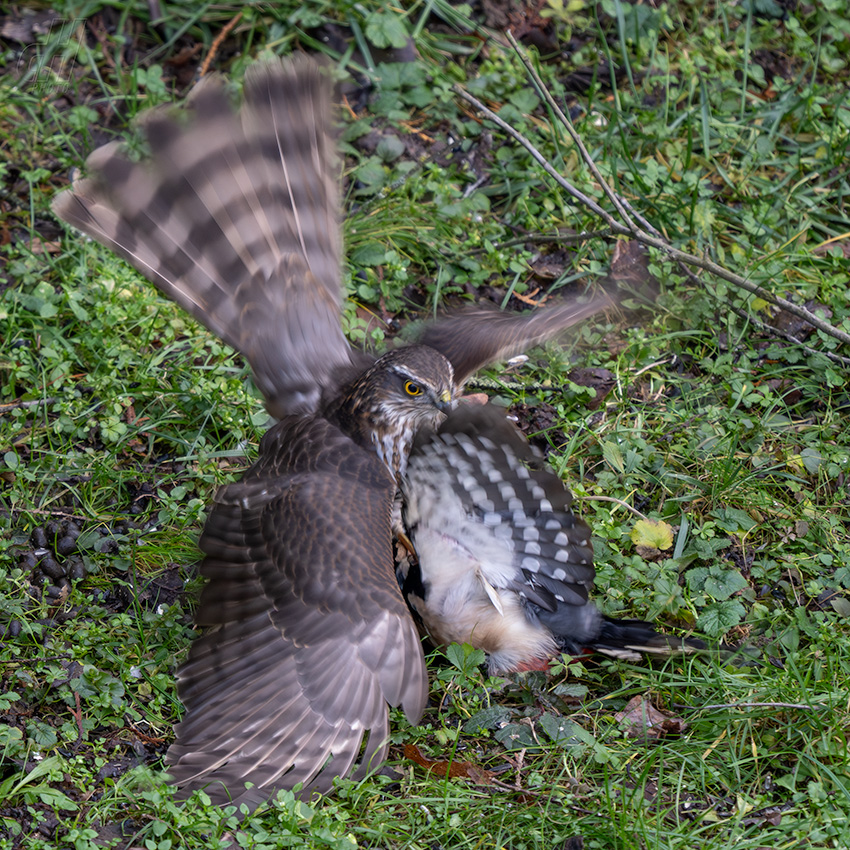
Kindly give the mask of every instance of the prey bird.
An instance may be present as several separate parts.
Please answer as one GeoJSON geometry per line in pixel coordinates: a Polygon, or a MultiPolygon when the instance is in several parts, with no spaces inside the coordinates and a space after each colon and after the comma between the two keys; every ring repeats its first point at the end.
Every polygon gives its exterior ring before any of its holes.
{"type": "Polygon", "coordinates": [[[648,622],[603,617],[589,596],[595,577],[590,528],[571,511],[572,495],[515,427],[495,405],[460,404],[438,427],[424,426],[416,436],[401,487],[403,525],[413,553],[403,552],[397,563],[398,579],[407,601],[428,637],[436,644],[467,643],[488,652],[491,674],[546,668],[550,660],[562,652],[575,655],[590,651],[630,660],[647,655],[670,655],[705,649],[705,644],[696,638],[679,639],[656,632],[648,622]]]}
{"type": "Polygon", "coordinates": [[[242,478],[218,491],[200,539],[206,583],[195,618],[205,628],[179,672],[178,690],[186,712],[165,760],[182,796],[203,787],[215,803],[255,806],[282,788],[328,791],[337,776],[361,776],[378,767],[387,754],[388,705],[401,706],[412,723],[421,717],[427,698],[427,675],[419,635],[394,577],[393,509],[416,433],[435,428],[454,405],[461,386],[478,368],[547,340],[610,303],[607,296],[568,300],[523,316],[478,310],[459,313],[427,328],[419,343],[393,350],[374,360],[349,346],[341,329],[341,249],[338,175],[329,84],[313,63],[299,61],[255,63],[246,74],[242,106],[234,111],[221,82],[203,82],[181,117],[154,111],[144,124],[151,157],[138,163],[110,144],[89,156],[86,177],[54,199],[56,215],[113,250],[247,360],[270,413],[278,420],[261,441],[258,459],[242,478]]]}

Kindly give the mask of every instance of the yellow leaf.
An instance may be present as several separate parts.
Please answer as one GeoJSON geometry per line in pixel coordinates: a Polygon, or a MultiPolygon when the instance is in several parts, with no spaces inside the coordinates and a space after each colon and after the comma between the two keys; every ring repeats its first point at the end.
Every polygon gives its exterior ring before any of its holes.
{"type": "Polygon", "coordinates": [[[635,523],[630,536],[632,541],[635,545],[662,550],[668,550],[673,544],[673,527],[666,522],[658,520],[640,520],[635,523]]]}

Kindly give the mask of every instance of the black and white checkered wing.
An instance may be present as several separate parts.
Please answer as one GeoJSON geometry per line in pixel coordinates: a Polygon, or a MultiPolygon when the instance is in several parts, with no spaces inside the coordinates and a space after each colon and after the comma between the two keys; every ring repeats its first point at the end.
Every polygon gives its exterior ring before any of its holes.
{"type": "Polygon", "coordinates": [[[407,533],[416,550],[419,562],[401,578],[407,598],[436,642],[468,642],[490,652],[492,669],[502,670],[551,655],[567,641],[579,647],[599,635],[601,616],[587,595],[595,576],[590,530],[571,510],[571,494],[555,474],[546,468],[515,427],[496,407],[465,405],[454,411],[436,433],[421,436],[413,448],[403,489],[403,517],[407,533]]]}

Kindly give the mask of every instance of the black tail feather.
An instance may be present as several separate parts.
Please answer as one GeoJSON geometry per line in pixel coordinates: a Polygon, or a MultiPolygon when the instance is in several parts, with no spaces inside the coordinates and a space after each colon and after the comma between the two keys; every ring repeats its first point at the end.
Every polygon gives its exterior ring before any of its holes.
{"type": "Polygon", "coordinates": [[[565,652],[575,654],[579,651],[589,650],[610,656],[632,660],[638,660],[645,655],[655,655],[664,656],[686,654],[707,649],[707,645],[699,639],[690,637],[682,638],[657,632],[650,623],[638,620],[626,620],[603,617],[599,634],[595,639],[579,647],[567,638],[556,638],[565,652]]]}

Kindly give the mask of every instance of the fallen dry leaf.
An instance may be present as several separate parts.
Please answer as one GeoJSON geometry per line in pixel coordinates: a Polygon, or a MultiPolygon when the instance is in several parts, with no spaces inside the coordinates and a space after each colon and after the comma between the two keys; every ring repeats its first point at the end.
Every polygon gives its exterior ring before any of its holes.
{"type": "Polygon", "coordinates": [[[423,755],[417,746],[412,744],[406,744],[404,748],[404,756],[434,774],[443,777],[447,775],[451,778],[467,778],[478,784],[487,785],[493,784],[494,778],[492,773],[470,762],[433,760],[423,755]]]}
{"type": "Polygon", "coordinates": [[[657,740],[663,738],[682,734],[687,728],[687,724],[682,720],[668,712],[657,709],[644,695],[636,695],[629,702],[623,710],[615,714],[615,718],[620,724],[625,726],[628,737],[657,740]]]}
{"type": "Polygon", "coordinates": [[[660,282],[649,269],[649,261],[646,251],[641,244],[633,240],[619,240],[615,243],[610,266],[609,277],[613,280],[626,285],[649,300],[654,301],[661,288],[660,282]]]}

